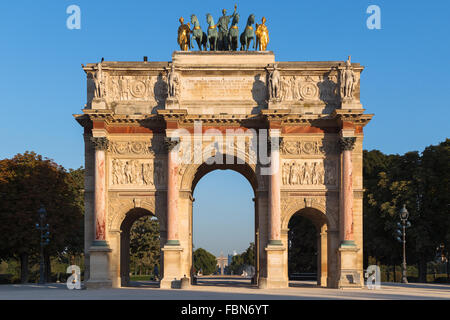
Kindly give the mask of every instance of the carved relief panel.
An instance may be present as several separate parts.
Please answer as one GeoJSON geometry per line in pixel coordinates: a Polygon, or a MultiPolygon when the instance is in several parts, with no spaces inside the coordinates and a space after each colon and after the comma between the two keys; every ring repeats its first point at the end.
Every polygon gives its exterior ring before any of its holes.
{"type": "Polygon", "coordinates": [[[135,188],[143,188],[148,189],[163,188],[166,184],[166,178],[163,160],[147,159],[134,159],[112,158],[110,161],[110,174],[109,183],[110,189],[135,188]]]}
{"type": "Polygon", "coordinates": [[[316,156],[333,155],[337,155],[339,152],[339,146],[337,142],[333,140],[318,140],[304,141],[283,139],[283,140],[280,146],[280,150],[282,155],[304,156],[308,156],[312,155],[316,156]]]}
{"type": "Polygon", "coordinates": [[[158,103],[163,102],[167,96],[167,85],[165,79],[161,76],[117,76],[108,76],[106,83],[107,84],[106,97],[107,101],[111,102],[132,101],[148,101],[158,103]]]}
{"type": "Polygon", "coordinates": [[[302,76],[299,75],[295,76],[281,76],[281,98],[283,101],[304,102],[322,101],[326,103],[335,102],[339,102],[338,81],[337,76],[333,75],[315,76],[302,76]]]}
{"type": "Polygon", "coordinates": [[[337,163],[335,160],[323,159],[314,159],[310,160],[302,159],[283,159],[281,165],[281,169],[282,183],[283,187],[326,187],[324,186],[333,187],[337,186],[337,163]]]}

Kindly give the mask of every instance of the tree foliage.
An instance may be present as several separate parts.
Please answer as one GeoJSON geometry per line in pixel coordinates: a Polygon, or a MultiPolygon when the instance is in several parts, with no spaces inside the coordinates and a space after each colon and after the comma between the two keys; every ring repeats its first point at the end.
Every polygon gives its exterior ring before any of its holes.
{"type": "Polygon", "coordinates": [[[364,151],[364,186],[366,190],[364,198],[364,249],[366,265],[369,255],[385,265],[401,264],[402,254],[401,242],[396,241],[399,218],[399,211],[404,203],[409,213],[409,220],[412,226],[407,229],[407,256],[409,264],[417,264],[419,271],[419,280],[426,281],[427,262],[433,260],[436,254],[436,248],[442,244],[448,249],[450,245],[449,185],[450,165],[450,139],[436,146],[429,146],[422,153],[416,152],[409,152],[403,155],[386,155],[377,150],[369,151],[364,151]]]}
{"type": "Polygon", "coordinates": [[[134,222],[130,231],[130,262],[132,270],[136,274],[148,273],[148,271],[153,272],[155,264],[160,271],[160,238],[159,221],[154,217],[146,216],[139,219],[134,222]]]}
{"type": "Polygon", "coordinates": [[[229,267],[230,271],[231,271],[235,274],[241,274],[243,270],[246,266],[255,266],[255,246],[253,242],[252,242],[247,249],[243,253],[233,256],[231,264],[229,267]]]}
{"type": "MultiPolygon", "coordinates": [[[[83,218],[82,181],[83,169],[73,170],[69,172],[56,163],[33,152],[26,152],[22,154],[18,154],[11,159],[0,160],[0,259],[19,257],[24,264],[30,256],[37,255],[40,247],[40,232],[36,228],[36,223],[39,223],[38,209],[42,206],[46,209],[47,214],[44,223],[49,224],[50,242],[45,248],[45,256],[53,256],[62,252],[79,253],[83,250],[83,218]]],[[[26,281],[26,275],[22,275],[22,281],[26,281]]],[[[26,265],[21,271],[26,272],[26,265]]]]}
{"type": "Polygon", "coordinates": [[[288,245],[288,267],[289,273],[312,273],[317,272],[317,233],[316,228],[310,220],[298,214],[293,216],[289,222],[288,245]]]}
{"type": "Polygon", "coordinates": [[[217,268],[217,261],[215,256],[209,252],[202,248],[199,248],[194,251],[193,256],[194,267],[196,272],[200,270],[202,270],[203,275],[207,275],[211,274],[215,272],[217,268]]]}

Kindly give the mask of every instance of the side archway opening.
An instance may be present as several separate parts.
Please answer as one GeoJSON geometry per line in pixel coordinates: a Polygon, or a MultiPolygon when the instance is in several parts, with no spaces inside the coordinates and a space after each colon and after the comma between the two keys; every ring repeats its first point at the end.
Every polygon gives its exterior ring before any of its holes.
{"type": "Polygon", "coordinates": [[[327,272],[327,220],[325,215],[317,209],[308,207],[300,210],[291,216],[288,226],[288,270],[289,280],[292,281],[292,285],[298,285],[303,283],[299,281],[316,281],[318,285],[326,286],[327,272]]]}
{"type": "Polygon", "coordinates": [[[161,246],[159,222],[155,215],[146,209],[139,208],[135,208],[128,211],[120,227],[120,268],[121,286],[138,286],[142,284],[158,287],[161,274],[161,257],[160,248],[161,246]]]}

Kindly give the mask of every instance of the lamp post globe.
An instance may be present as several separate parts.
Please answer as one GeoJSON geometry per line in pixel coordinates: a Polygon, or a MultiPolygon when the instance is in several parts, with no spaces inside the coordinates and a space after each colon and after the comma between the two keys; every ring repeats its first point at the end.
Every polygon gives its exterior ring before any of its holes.
{"type": "Polygon", "coordinates": [[[406,207],[405,203],[400,211],[400,217],[402,221],[405,220],[407,220],[409,216],[409,213],[406,208],[406,207]]]}

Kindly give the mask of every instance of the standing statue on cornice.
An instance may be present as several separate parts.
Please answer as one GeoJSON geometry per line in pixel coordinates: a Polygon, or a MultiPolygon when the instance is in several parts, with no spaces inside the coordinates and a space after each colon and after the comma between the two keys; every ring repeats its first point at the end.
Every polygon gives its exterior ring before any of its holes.
{"type": "Polygon", "coordinates": [[[95,87],[94,92],[94,98],[98,98],[99,99],[103,97],[104,95],[104,77],[102,67],[102,62],[98,63],[97,64],[97,70],[94,75],[93,78],[95,87]]]}
{"type": "Polygon", "coordinates": [[[262,51],[266,51],[267,46],[269,42],[269,34],[267,26],[265,25],[266,19],[265,17],[262,17],[262,24],[256,24],[256,44],[257,50],[262,51]]]}
{"type": "Polygon", "coordinates": [[[351,63],[351,56],[349,56],[347,62],[346,60],[346,64],[345,69],[341,70],[340,79],[340,88],[341,96],[342,100],[353,100],[353,94],[356,87],[357,81],[355,72],[353,70],[351,63]]]}
{"type": "Polygon", "coordinates": [[[176,98],[178,97],[180,80],[178,75],[175,71],[173,63],[171,66],[170,72],[169,70],[167,78],[168,90],[168,97],[171,98],[176,98]]]}
{"type": "Polygon", "coordinates": [[[269,78],[269,98],[272,100],[279,100],[281,99],[280,90],[281,85],[280,83],[281,79],[277,64],[274,64],[274,68],[272,72],[270,73],[269,78]]]}
{"type": "Polygon", "coordinates": [[[229,27],[230,19],[234,17],[236,15],[237,5],[234,6],[234,11],[233,15],[227,16],[226,13],[226,9],[222,9],[223,16],[220,17],[218,21],[217,26],[219,29],[218,45],[218,49],[223,51],[228,50],[229,46],[228,43],[228,39],[229,27]]]}
{"type": "Polygon", "coordinates": [[[184,23],[184,18],[180,17],[179,21],[180,25],[178,29],[178,34],[177,41],[180,47],[181,52],[182,51],[189,51],[190,46],[191,48],[190,41],[190,34],[191,32],[189,23],[185,24],[184,23]]]}

